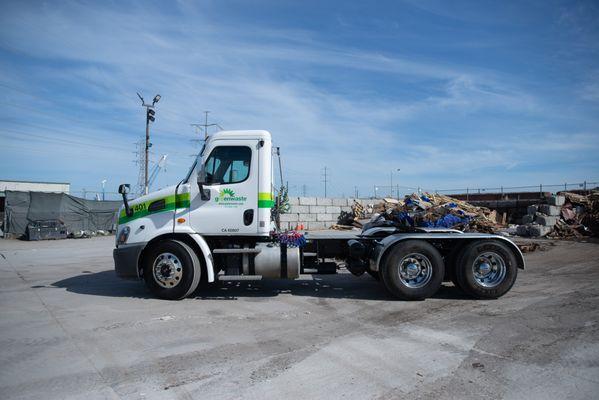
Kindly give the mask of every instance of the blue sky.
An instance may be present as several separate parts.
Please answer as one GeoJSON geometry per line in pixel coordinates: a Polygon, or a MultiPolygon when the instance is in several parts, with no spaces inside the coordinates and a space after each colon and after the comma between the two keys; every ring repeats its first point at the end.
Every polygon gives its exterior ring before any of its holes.
{"type": "Polygon", "coordinates": [[[599,3],[595,1],[480,1],[456,2],[411,0],[382,2],[286,1],[69,2],[4,1],[0,20],[0,179],[71,181],[73,190],[99,190],[101,179],[107,179],[107,190],[114,191],[120,182],[136,183],[135,142],[143,136],[145,116],[135,92],[140,91],[148,100],[160,92],[156,122],[152,125],[153,159],[168,153],[167,170],[157,178],[156,188],[174,183],[184,174],[198,149],[197,134],[189,124],[203,121],[202,110],[211,110],[211,119],[227,129],[268,129],[282,150],[285,176],[295,194],[306,184],[307,195],[322,195],[321,171],[326,165],[330,174],[329,195],[353,195],[355,185],[361,195],[372,195],[374,185],[389,185],[391,172],[404,193],[412,188],[443,189],[599,181],[599,3]]]}

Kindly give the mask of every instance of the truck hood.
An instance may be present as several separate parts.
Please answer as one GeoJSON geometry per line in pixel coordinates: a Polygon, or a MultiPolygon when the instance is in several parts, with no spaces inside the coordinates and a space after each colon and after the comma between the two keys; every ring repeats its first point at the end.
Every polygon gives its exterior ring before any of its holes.
{"type": "Polygon", "coordinates": [[[177,208],[185,208],[189,207],[189,193],[181,193],[177,195],[175,193],[177,185],[171,185],[155,192],[150,193],[129,201],[129,206],[133,211],[133,215],[127,216],[123,205],[122,204],[119,210],[119,224],[125,223],[135,219],[147,216],[147,215],[159,212],[173,211],[177,208]],[[164,205],[158,209],[154,210],[149,209],[150,205],[160,200],[164,200],[164,205]]]}

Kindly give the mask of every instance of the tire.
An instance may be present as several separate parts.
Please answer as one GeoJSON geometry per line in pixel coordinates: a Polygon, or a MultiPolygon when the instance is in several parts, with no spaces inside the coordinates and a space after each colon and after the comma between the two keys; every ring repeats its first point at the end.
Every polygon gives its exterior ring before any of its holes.
{"type": "Polygon", "coordinates": [[[435,294],[442,284],[444,276],[444,264],[442,256],[437,249],[428,242],[416,240],[405,241],[393,246],[381,267],[380,275],[385,286],[392,295],[405,300],[422,300],[435,294]]]}
{"type": "Polygon", "coordinates": [[[513,252],[507,245],[495,240],[482,240],[471,243],[464,248],[458,258],[455,268],[455,278],[459,287],[468,294],[478,299],[492,299],[501,297],[511,289],[515,282],[518,270],[517,261],[513,252]]]}
{"type": "Polygon", "coordinates": [[[175,240],[167,240],[157,243],[151,250],[144,260],[144,281],[149,290],[157,297],[170,300],[179,300],[188,296],[197,288],[201,278],[201,265],[199,260],[193,249],[183,242],[175,240]]]}
{"type": "Polygon", "coordinates": [[[379,271],[373,271],[368,268],[367,267],[366,271],[369,275],[377,281],[380,281],[381,279],[379,271]]]}

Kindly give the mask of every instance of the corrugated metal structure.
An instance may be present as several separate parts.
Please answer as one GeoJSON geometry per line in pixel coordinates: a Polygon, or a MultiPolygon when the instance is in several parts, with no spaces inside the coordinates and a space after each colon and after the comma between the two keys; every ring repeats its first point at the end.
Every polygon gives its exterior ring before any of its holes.
{"type": "Polygon", "coordinates": [[[0,236],[3,236],[3,231],[6,231],[5,215],[6,201],[6,192],[9,191],[33,192],[56,193],[61,193],[70,194],[70,183],[62,182],[32,181],[12,180],[0,179],[0,236]]]}
{"type": "Polygon", "coordinates": [[[22,192],[16,191],[5,191],[5,203],[4,232],[15,238],[25,233],[28,224],[37,221],[58,220],[66,225],[68,232],[87,231],[114,231],[116,224],[116,213],[122,203],[118,201],[102,201],[88,200],[62,193],[22,192]]]}

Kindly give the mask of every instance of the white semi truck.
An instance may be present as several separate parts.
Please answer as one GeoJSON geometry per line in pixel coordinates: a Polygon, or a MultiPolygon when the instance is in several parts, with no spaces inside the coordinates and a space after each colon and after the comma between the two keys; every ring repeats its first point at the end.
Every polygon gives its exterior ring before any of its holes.
{"type": "Polygon", "coordinates": [[[389,292],[401,299],[420,300],[434,295],[444,280],[451,280],[459,288],[475,298],[497,298],[508,292],[515,282],[518,270],[524,268],[524,259],[518,247],[505,237],[490,234],[464,233],[453,229],[402,228],[393,226],[371,227],[360,232],[307,232],[303,246],[290,246],[273,235],[273,149],[271,135],[268,131],[255,130],[251,131],[222,131],[210,136],[187,174],[179,183],[127,202],[128,185],[119,186],[124,205],[119,210],[116,246],[113,253],[116,273],[119,277],[142,279],[153,294],[163,299],[182,299],[194,292],[202,282],[209,283],[220,280],[294,279],[309,271],[335,271],[335,263],[343,263],[354,276],[367,272],[380,281],[389,292]]]}

